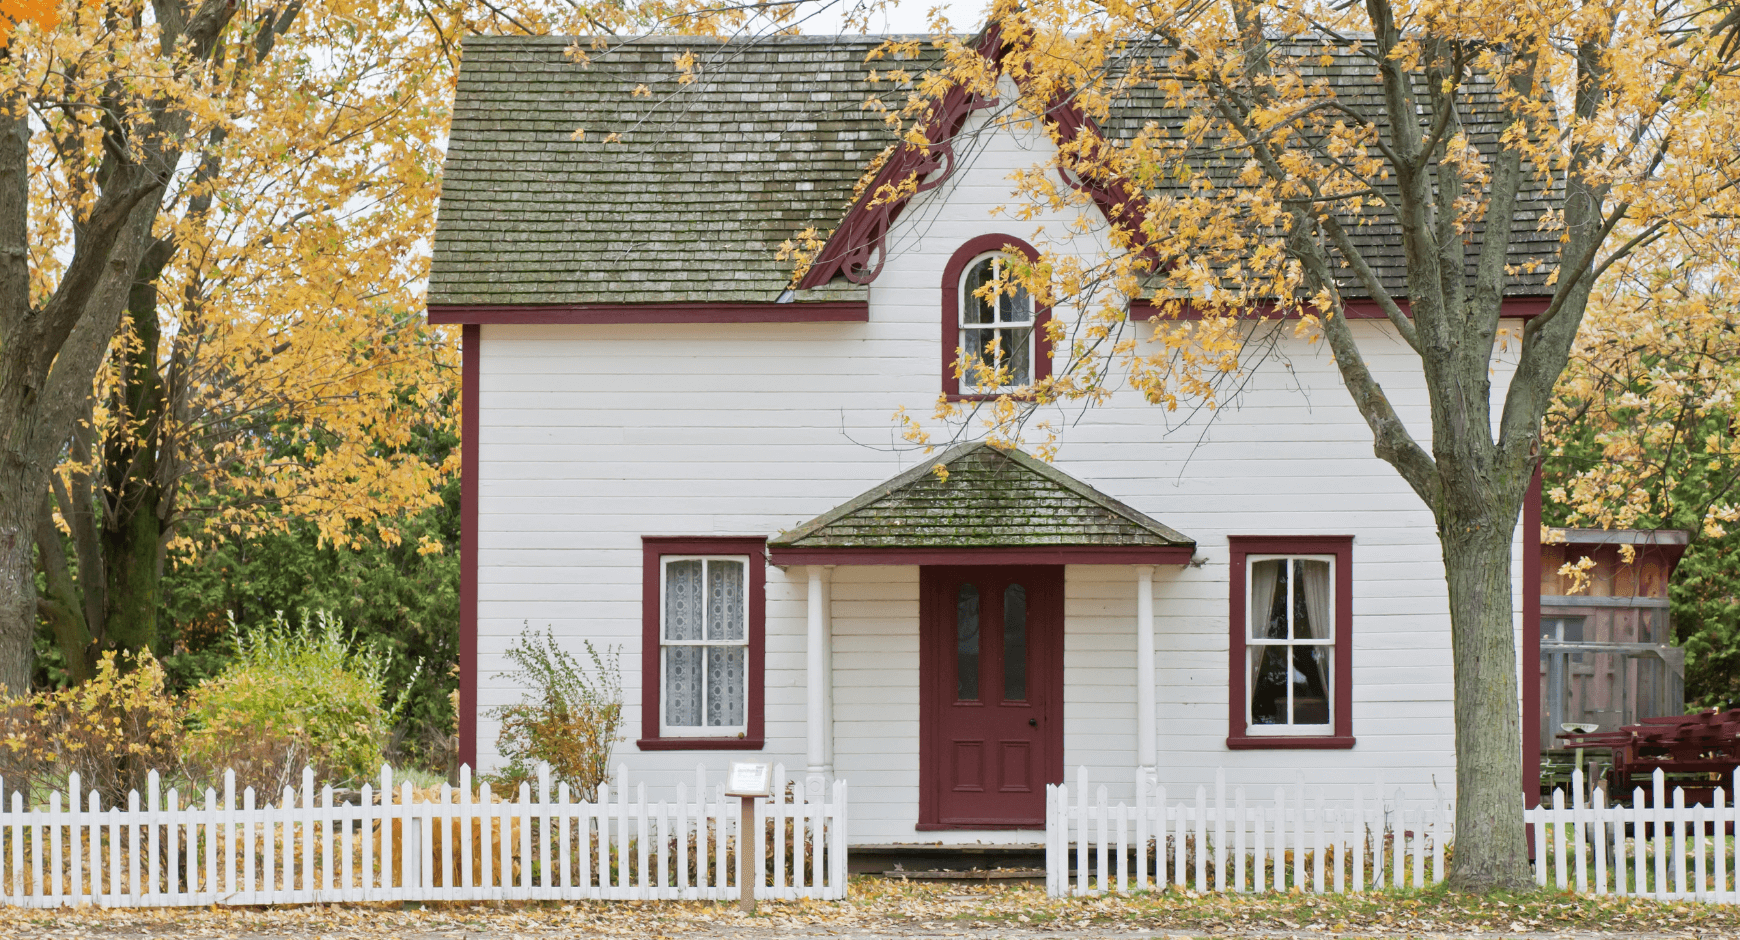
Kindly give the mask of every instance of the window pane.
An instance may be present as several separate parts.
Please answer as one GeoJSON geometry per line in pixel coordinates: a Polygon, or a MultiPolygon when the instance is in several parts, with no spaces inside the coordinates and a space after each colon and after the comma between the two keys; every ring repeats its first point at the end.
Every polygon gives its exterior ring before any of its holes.
{"type": "Polygon", "coordinates": [[[1033,320],[1032,301],[1026,290],[1018,287],[1013,296],[1003,295],[1001,299],[1004,316],[1004,322],[1021,323],[1029,323],[1033,320]]]}
{"type": "Polygon", "coordinates": [[[963,280],[962,293],[962,325],[979,324],[988,324],[996,322],[994,306],[975,294],[995,279],[995,258],[987,257],[973,266],[963,280]]]}
{"type": "Polygon", "coordinates": [[[667,640],[702,640],[702,560],[668,562],[665,567],[665,612],[664,635],[667,640]]]}
{"type": "Polygon", "coordinates": [[[701,725],[701,671],[703,647],[679,646],[664,648],[665,666],[664,685],[665,723],[670,726],[696,727],[701,725]]]}
{"type": "Polygon", "coordinates": [[[1287,647],[1270,646],[1250,649],[1252,666],[1251,697],[1251,723],[1259,725],[1285,724],[1287,720],[1287,647]]]}
{"type": "Polygon", "coordinates": [[[744,567],[742,562],[713,560],[708,562],[708,597],[707,640],[741,641],[745,638],[744,567]]]}
{"type": "Polygon", "coordinates": [[[980,610],[980,594],[975,584],[965,583],[960,586],[957,601],[957,644],[958,700],[977,700],[979,696],[979,676],[980,642],[979,630],[980,610]]]}
{"type": "Polygon", "coordinates": [[[1281,559],[1255,562],[1251,570],[1251,628],[1253,638],[1285,639],[1287,635],[1286,601],[1288,596],[1286,564],[1281,559]]]}
{"type": "Polygon", "coordinates": [[[1295,585],[1294,637],[1300,639],[1327,639],[1333,636],[1330,602],[1330,563],[1322,560],[1295,560],[1293,566],[1295,585]]]}
{"type": "Polygon", "coordinates": [[[1030,345],[1031,330],[998,330],[1001,341],[1002,363],[1008,368],[1010,373],[1008,381],[1009,385],[1026,385],[1031,383],[1031,352],[1030,345]]]}
{"type": "Polygon", "coordinates": [[[731,647],[707,647],[707,726],[712,727],[743,726],[746,709],[746,647],[731,647]]]}
{"type": "Polygon", "coordinates": [[[1025,587],[1019,584],[1010,584],[1005,589],[1003,613],[1003,667],[1004,678],[1003,700],[1008,701],[1025,701],[1027,688],[1027,625],[1025,587]]]}
{"type": "Polygon", "coordinates": [[[1292,646],[1294,715],[1293,724],[1329,724],[1329,677],[1328,648],[1323,646],[1292,646]]]}
{"type": "Polygon", "coordinates": [[[990,350],[995,334],[995,330],[983,329],[962,329],[960,336],[962,355],[962,385],[968,387],[984,385],[985,377],[980,372],[981,367],[994,368],[995,363],[990,350]]]}

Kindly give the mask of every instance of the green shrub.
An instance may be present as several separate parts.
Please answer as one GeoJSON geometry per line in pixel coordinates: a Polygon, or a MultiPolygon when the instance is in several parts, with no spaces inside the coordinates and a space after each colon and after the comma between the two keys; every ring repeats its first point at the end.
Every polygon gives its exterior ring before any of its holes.
{"type": "Polygon", "coordinates": [[[263,779],[299,768],[302,760],[315,767],[319,777],[336,782],[372,777],[382,765],[382,749],[403,696],[389,707],[384,701],[387,689],[385,663],[376,652],[354,650],[338,619],[326,612],[317,613],[312,624],[305,612],[300,629],[292,629],[280,611],[271,624],[246,634],[234,630],[237,656],[219,675],[191,690],[186,712],[191,730],[186,745],[190,769],[219,773],[226,763],[256,763],[263,779]]]}
{"type": "Polygon", "coordinates": [[[551,632],[540,635],[527,628],[505,655],[519,667],[505,677],[527,693],[522,702],[494,709],[492,713],[501,723],[496,749],[509,762],[495,778],[506,794],[516,790],[520,781],[534,779],[538,763],[549,763],[554,782],[568,784],[576,799],[589,802],[608,776],[610,753],[621,736],[623,705],[618,652],[610,648],[601,654],[588,641],[584,645],[592,666],[590,670],[560,646],[551,632]]]}

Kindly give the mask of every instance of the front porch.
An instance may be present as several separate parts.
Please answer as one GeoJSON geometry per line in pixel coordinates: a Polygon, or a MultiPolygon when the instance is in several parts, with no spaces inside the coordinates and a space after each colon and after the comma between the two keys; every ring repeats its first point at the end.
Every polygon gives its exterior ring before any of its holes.
{"type": "Polygon", "coordinates": [[[1107,734],[1084,733],[1068,745],[1071,766],[1090,749],[1098,766],[1120,765],[1128,781],[1152,781],[1157,773],[1156,573],[1190,563],[1196,543],[1169,527],[1032,457],[975,442],[955,448],[768,542],[770,561],[803,588],[805,781],[808,794],[823,794],[838,769],[850,778],[861,802],[883,777],[892,803],[916,781],[915,806],[886,806],[887,815],[911,820],[880,833],[855,827],[854,842],[1033,844],[1044,825],[1044,785],[1062,781],[1066,755],[1066,700],[1074,699],[1068,723],[1108,719],[1133,730],[1122,753],[1106,753],[1107,734]],[[1072,591],[1118,602],[1094,617],[1067,616],[1072,591]],[[1090,643],[1069,653],[1073,664],[1066,676],[1066,616],[1090,643]]]}

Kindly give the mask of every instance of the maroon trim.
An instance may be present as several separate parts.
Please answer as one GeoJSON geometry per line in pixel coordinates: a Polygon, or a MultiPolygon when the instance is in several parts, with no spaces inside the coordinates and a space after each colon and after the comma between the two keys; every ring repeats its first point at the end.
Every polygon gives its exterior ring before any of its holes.
{"type": "Polygon", "coordinates": [[[1351,749],[1357,741],[1353,736],[1332,735],[1330,736],[1258,736],[1228,737],[1226,744],[1229,750],[1244,750],[1297,749],[1302,750],[1325,749],[1351,749]]]}
{"type": "Polygon", "coordinates": [[[710,750],[760,750],[764,748],[765,742],[762,736],[739,738],[665,738],[655,737],[637,739],[636,744],[641,751],[710,750]]]}
{"type": "MultiPolygon", "coordinates": [[[[1122,176],[1083,178],[1074,170],[1060,163],[1056,171],[1064,183],[1090,197],[1106,220],[1116,229],[1138,236],[1146,219],[1144,194],[1122,176]]],[[[1103,145],[1104,137],[1097,123],[1077,105],[1073,95],[1053,104],[1046,114],[1060,154],[1069,154],[1077,164],[1090,162],[1103,145]],[[1078,141],[1085,134],[1093,139],[1085,143],[1078,141]]],[[[1160,258],[1157,247],[1149,243],[1139,257],[1151,266],[1160,258]]]]}
{"type": "Polygon", "coordinates": [[[731,302],[580,304],[497,304],[493,305],[431,304],[427,310],[430,324],[643,324],[731,323],[868,322],[868,301],[822,301],[816,302],[781,303],[731,302]]]}
{"type": "Polygon", "coordinates": [[[1352,535],[1333,536],[1229,536],[1230,560],[1230,630],[1229,733],[1226,744],[1229,749],[1348,749],[1356,744],[1351,729],[1352,695],[1352,535]],[[1333,734],[1324,736],[1252,736],[1246,730],[1246,559],[1251,554],[1308,554],[1335,556],[1335,591],[1334,701],[1333,734]]]}
{"type": "MultiPolygon", "coordinates": [[[[1521,660],[1523,733],[1522,771],[1525,808],[1539,806],[1541,765],[1540,738],[1541,711],[1540,642],[1542,563],[1541,536],[1542,510],[1542,473],[1537,469],[1530,482],[1525,498],[1522,516],[1523,538],[1522,608],[1523,612],[1521,660]]],[[[1527,841],[1532,858],[1534,842],[1531,832],[1527,841]]]]}
{"type": "MultiPolygon", "coordinates": [[[[1000,396],[993,394],[962,395],[959,391],[959,381],[954,374],[954,364],[959,354],[959,294],[960,280],[971,260],[980,255],[1012,248],[1018,251],[1031,263],[1039,261],[1039,253],[1026,241],[1009,235],[991,234],[971,238],[955,251],[945,266],[942,280],[941,329],[942,356],[941,371],[943,393],[952,401],[969,400],[994,400],[1000,396]]],[[[1051,345],[1046,336],[1046,328],[1052,318],[1051,306],[1036,306],[1034,324],[1036,340],[1034,350],[1033,379],[1035,384],[1051,375],[1052,367],[1051,345]]]]}
{"type": "Polygon", "coordinates": [[[461,493],[460,674],[458,728],[460,762],[476,769],[477,749],[476,735],[478,703],[477,612],[478,590],[478,455],[480,326],[466,324],[461,331],[462,380],[461,385],[461,493]]]}
{"type": "MultiPolygon", "coordinates": [[[[1520,296],[1503,299],[1501,307],[1501,318],[1528,320],[1545,312],[1551,302],[1551,297],[1531,296],[1520,296]]],[[[1375,300],[1356,299],[1344,302],[1344,318],[1352,320],[1384,320],[1386,316],[1375,300]]],[[[1261,302],[1243,314],[1243,318],[1254,319],[1260,317],[1299,319],[1300,313],[1297,307],[1284,314],[1277,314],[1274,302],[1261,302]]],[[[1130,303],[1130,317],[1146,319],[1159,313],[1158,306],[1150,299],[1136,299],[1130,303]]],[[[1174,319],[1185,320],[1201,319],[1204,313],[1198,304],[1187,300],[1174,319]]],[[[1403,297],[1395,302],[1404,313],[1411,311],[1411,302],[1403,297]]]]}
{"type": "MultiPolygon", "coordinates": [[[[953,699],[946,691],[951,676],[941,665],[952,661],[947,655],[948,632],[937,625],[947,622],[949,598],[937,586],[963,572],[936,566],[921,567],[920,656],[920,796],[917,831],[976,830],[1026,830],[1046,828],[1043,818],[1029,822],[984,822],[942,823],[938,790],[944,779],[942,771],[947,754],[943,744],[939,702],[953,699]]],[[[1035,663],[1046,663],[1041,680],[1046,698],[1038,717],[1045,723],[1049,747],[1045,762],[1045,784],[1065,781],[1064,756],[1064,571],[1060,566],[1046,565],[1028,575],[1035,588],[1029,607],[1037,613],[1042,603],[1049,612],[1053,630],[1029,632],[1035,663]]],[[[1031,616],[1030,623],[1047,621],[1031,616]]]]}
{"type": "Polygon", "coordinates": [[[765,617],[765,539],[761,537],[665,537],[643,536],[642,636],[642,692],[641,737],[635,742],[641,750],[757,750],[764,747],[765,617]],[[660,613],[660,558],[664,555],[745,555],[750,556],[748,594],[749,637],[747,673],[747,730],[742,738],[681,738],[661,736],[660,613]]]}
{"type": "Polygon", "coordinates": [[[769,550],[770,563],[780,567],[807,565],[969,565],[1008,564],[1031,565],[1092,564],[1111,565],[1142,564],[1184,565],[1190,562],[1195,550],[1191,546],[1144,547],[1115,546],[996,546],[977,548],[842,547],[786,548],[774,547],[769,550]]]}
{"type": "MultiPolygon", "coordinates": [[[[884,239],[897,218],[913,198],[944,183],[957,165],[953,142],[972,112],[996,105],[997,99],[983,97],[955,84],[930,104],[923,134],[926,146],[906,144],[895,149],[842,219],[819,252],[798,286],[805,289],[820,287],[840,276],[855,284],[868,284],[878,276],[885,262],[884,239]],[[917,183],[911,191],[889,199],[909,178],[917,183]]],[[[996,63],[1001,61],[1003,45],[1000,38],[1000,24],[991,23],[979,41],[977,53],[996,63]]]]}
{"type": "MultiPolygon", "coordinates": [[[[878,276],[885,260],[883,240],[903,210],[917,195],[941,185],[955,168],[954,140],[972,112],[998,104],[997,99],[983,97],[953,85],[946,93],[931,102],[924,134],[925,146],[906,145],[895,151],[845,215],[798,286],[813,289],[841,276],[854,283],[868,284],[878,276]],[[917,182],[913,191],[892,199],[885,198],[909,178],[917,182]]],[[[1125,179],[1085,180],[1059,169],[1065,184],[1090,196],[1108,222],[1132,233],[1139,232],[1145,216],[1140,192],[1125,179]]],[[[1081,109],[1072,96],[1051,105],[1045,119],[1061,151],[1075,150],[1077,138],[1085,132],[1100,137],[1098,126],[1081,109]]],[[[1000,72],[1007,47],[1001,37],[1001,23],[990,23],[975,49],[1000,72]]],[[[1143,255],[1151,261],[1156,253],[1150,247],[1143,255]]]]}

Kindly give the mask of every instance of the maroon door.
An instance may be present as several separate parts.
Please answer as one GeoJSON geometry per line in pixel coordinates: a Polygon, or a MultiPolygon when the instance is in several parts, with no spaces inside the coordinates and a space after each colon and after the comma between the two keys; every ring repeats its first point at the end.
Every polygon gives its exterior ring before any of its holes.
{"type": "Polygon", "coordinates": [[[921,569],[921,684],[920,829],[1044,828],[1044,784],[1062,782],[1062,625],[1063,569],[1058,566],[1000,566],[996,567],[925,567],[921,569]]]}

